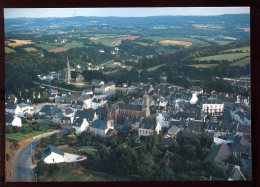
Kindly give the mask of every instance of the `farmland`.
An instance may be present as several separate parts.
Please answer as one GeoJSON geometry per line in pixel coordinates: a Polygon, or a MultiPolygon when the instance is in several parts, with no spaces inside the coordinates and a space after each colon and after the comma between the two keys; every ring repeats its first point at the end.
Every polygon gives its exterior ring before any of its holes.
{"type": "Polygon", "coordinates": [[[246,46],[242,47],[233,49],[226,50],[222,52],[231,52],[240,51],[245,53],[246,52],[250,52],[250,46],[246,46]]]}
{"type": "Polygon", "coordinates": [[[6,42],[7,45],[14,48],[18,46],[26,45],[31,44],[35,43],[30,40],[24,40],[12,39],[8,39],[10,40],[6,42]]]}
{"type": "Polygon", "coordinates": [[[204,57],[197,58],[194,60],[201,61],[223,61],[227,60],[225,61],[231,61],[229,62],[236,60],[247,57],[248,56],[250,56],[250,53],[233,53],[231,54],[221,54],[208,56],[204,57]]]}
{"type": "Polygon", "coordinates": [[[184,41],[170,40],[164,40],[160,41],[160,44],[165,45],[179,45],[183,46],[188,47],[192,46],[192,43],[190,42],[184,41]]]}
{"type": "Polygon", "coordinates": [[[32,47],[28,47],[26,48],[22,48],[27,52],[37,52],[38,50],[36,48],[32,47]]]}
{"type": "Polygon", "coordinates": [[[193,65],[189,65],[187,66],[198,68],[212,68],[218,66],[218,64],[195,64],[193,65]]]}
{"type": "Polygon", "coordinates": [[[10,53],[15,53],[15,50],[12,49],[8,47],[5,47],[5,53],[9,54],[10,53]]]}
{"type": "Polygon", "coordinates": [[[229,65],[232,66],[237,66],[242,67],[248,64],[250,64],[250,57],[249,57],[242,59],[235,62],[229,65]]]}

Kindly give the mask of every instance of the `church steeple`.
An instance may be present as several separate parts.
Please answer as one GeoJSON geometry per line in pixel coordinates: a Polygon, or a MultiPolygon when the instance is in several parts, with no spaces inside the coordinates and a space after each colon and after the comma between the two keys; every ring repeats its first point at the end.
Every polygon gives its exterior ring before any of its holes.
{"type": "Polygon", "coordinates": [[[150,115],[150,99],[147,93],[146,91],[142,99],[142,112],[144,113],[145,117],[149,117],[150,115]]]}
{"type": "Polygon", "coordinates": [[[66,82],[70,82],[71,80],[71,71],[68,57],[67,55],[67,60],[66,73],[66,82]]]}

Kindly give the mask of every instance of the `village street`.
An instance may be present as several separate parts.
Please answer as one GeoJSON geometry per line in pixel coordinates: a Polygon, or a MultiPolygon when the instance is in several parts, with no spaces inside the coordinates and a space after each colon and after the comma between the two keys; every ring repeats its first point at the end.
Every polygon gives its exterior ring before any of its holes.
{"type": "Polygon", "coordinates": [[[29,142],[23,147],[18,150],[13,160],[13,181],[16,182],[31,182],[35,181],[35,176],[33,176],[33,172],[32,170],[34,166],[33,167],[31,156],[31,149],[33,150],[37,145],[40,141],[41,138],[44,137],[51,136],[52,134],[60,132],[59,130],[54,130],[56,131],[49,132],[39,136],[38,137],[33,139],[29,142]]]}

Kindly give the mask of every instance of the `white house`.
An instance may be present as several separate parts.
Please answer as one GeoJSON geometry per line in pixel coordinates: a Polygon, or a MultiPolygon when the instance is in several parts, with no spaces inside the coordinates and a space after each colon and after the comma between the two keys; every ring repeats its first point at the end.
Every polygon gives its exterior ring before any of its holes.
{"type": "Polygon", "coordinates": [[[197,95],[198,94],[194,93],[193,92],[192,97],[190,101],[190,105],[191,103],[192,105],[197,103],[198,100],[197,95]]]}
{"type": "Polygon", "coordinates": [[[91,108],[95,110],[100,107],[105,105],[107,101],[106,100],[94,98],[91,103],[91,108]]]}
{"type": "Polygon", "coordinates": [[[214,116],[221,116],[223,114],[224,108],[224,104],[203,104],[202,109],[203,112],[205,113],[209,112],[208,113],[214,116]]]}
{"type": "Polygon", "coordinates": [[[169,125],[169,118],[167,113],[159,113],[157,117],[156,116],[156,120],[159,124],[160,122],[161,127],[168,127],[169,125]]]}
{"type": "Polygon", "coordinates": [[[75,130],[76,134],[79,134],[83,132],[84,131],[86,131],[89,126],[89,122],[85,119],[77,118],[72,125],[72,126],[75,130]]]}
{"type": "Polygon", "coordinates": [[[159,134],[160,130],[161,132],[161,127],[160,123],[155,120],[157,119],[145,118],[144,118],[140,124],[139,128],[138,129],[138,134],[139,138],[141,136],[150,136],[154,134],[154,133],[159,134]]]}
{"type": "Polygon", "coordinates": [[[43,150],[42,154],[42,158],[45,163],[49,164],[60,163],[65,161],[64,156],[64,152],[59,149],[59,148],[49,145],[45,150],[43,150]]]}
{"type": "Polygon", "coordinates": [[[10,125],[20,127],[22,127],[22,122],[21,118],[16,115],[11,114],[7,113],[6,112],[5,117],[6,125],[10,125]]]}
{"type": "Polygon", "coordinates": [[[95,120],[91,126],[90,127],[90,132],[92,132],[96,135],[101,136],[105,136],[108,130],[110,129],[114,129],[113,122],[112,120],[107,120],[109,121],[103,120],[95,120]]]}

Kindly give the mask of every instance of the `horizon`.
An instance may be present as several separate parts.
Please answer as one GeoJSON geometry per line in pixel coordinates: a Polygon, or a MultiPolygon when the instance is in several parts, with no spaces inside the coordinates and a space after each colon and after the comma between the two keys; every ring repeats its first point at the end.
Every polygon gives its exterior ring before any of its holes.
{"type": "Polygon", "coordinates": [[[145,17],[182,16],[217,16],[230,14],[250,14],[250,7],[170,7],[142,8],[136,7],[138,8],[4,8],[4,19],[23,18],[59,18],[82,17],[119,17],[123,18],[128,17],[138,18],[145,17]]]}

